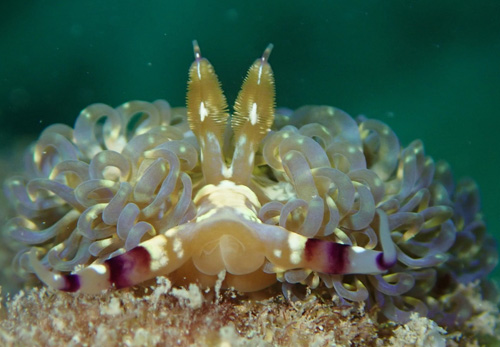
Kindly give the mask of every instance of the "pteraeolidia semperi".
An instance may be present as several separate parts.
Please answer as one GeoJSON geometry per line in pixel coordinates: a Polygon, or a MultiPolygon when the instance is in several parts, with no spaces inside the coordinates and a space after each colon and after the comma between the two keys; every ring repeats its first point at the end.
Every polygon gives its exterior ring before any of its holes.
{"type": "Polygon", "coordinates": [[[83,110],[73,128],[60,124],[47,127],[27,153],[25,176],[7,179],[5,190],[18,215],[8,222],[3,231],[23,246],[14,260],[20,270],[34,273],[47,285],[61,290],[94,293],[113,287],[120,288],[132,286],[161,275],[167,275],[177,286],[196,281],[201,287],[211,287],[224,275],[223,286],[246,292],[264,289],[279,280],[288,296],[293,294],[292,285],[301,284],[335,293],[345,302],[360,301],[379,306],[388,318],[404,323],[413,311],[451,321],[458,316],[458,308],[441,306],[435,298],[448,292],[441,283],[445,279],[450,287],[485,277],[497,263],[496,249],[481,220],[476,186],[470,180],[454,185],[448,166],[426,156],[420,140],[402,148],[397,137],[388,126],[379,121],[362,117],[355,120],[341,110],[326,106],[306,106],[294,111],[274,108],[274,78],[268,60],[272,45],[251,66],[235,103],[233,116],[229,115],[225,98],[212,65],[202,55],[194,42],[195,59],[189,71],[187,108],[171,108],[164,99],[153,102],[131,101],[115,109],[103,104],[94,104],[83,110]]]}

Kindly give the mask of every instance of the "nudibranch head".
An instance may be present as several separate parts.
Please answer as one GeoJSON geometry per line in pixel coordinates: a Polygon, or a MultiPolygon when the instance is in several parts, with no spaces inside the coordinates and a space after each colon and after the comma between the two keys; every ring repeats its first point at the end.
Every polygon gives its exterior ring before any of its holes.
{"type": "Polygon", "coordinates": [[[115,108],[100,104],[91,105],[80,113],[73,128],[60,124],[47,127],[26,154],[26,175],[9,178],[4,186],[17,214],[4,228],[20,249],[15,261],[20,270],[36,274],[47,285],[61,290],[94,293],[113,287],[120,288],[132,286],[161,275],[168,276],[177,286],[193,281],[210,288],[223,278],[222,285],[242,291],[256,291],[281,281],[286,296],[293,300],[295,285],[305,285],[338,295],[344,302],[364,301],[371,305],[379,304],[386,317],[404,322],[413,311],[449,320],[459,314],[441,305],[436,298],[450,292],[440,284],[446,273],[453,286],[484,277],[497,264],[496,250],[485,230],[478,207],[477,187],[468,181],[455,187],[447,166],[425,155],[422,143],[418,140],[403,148],[393,131],[380,121],[360,117],[355,120],[341,110],[326,106],[306,106],[294,111],[275,108],[275,82],[269,61],[272,45],[250,67],[231,114],[215,71],[194,40],[194,61],[190,67],[186,108],[172,108],[163,99],[154,102],[132,101],[115,108]]]}

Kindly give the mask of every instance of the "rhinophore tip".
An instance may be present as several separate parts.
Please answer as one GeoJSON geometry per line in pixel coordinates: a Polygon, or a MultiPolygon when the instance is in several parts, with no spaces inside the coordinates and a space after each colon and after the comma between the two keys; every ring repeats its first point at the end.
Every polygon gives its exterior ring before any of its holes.
{"type": "Polygon", "coordinates": [[[201,55],[200,48],[198,44],[197,40],[193,40],[193,48],[195,59],[197,60],[201,59],[201,55]]]}
{"type": "Polygon", "coordinates": [[[274,46],[272,43],[268,44],[268,45],[263,53],[261,60],[266,61],[268,60],[272,50],[274,46]]]}

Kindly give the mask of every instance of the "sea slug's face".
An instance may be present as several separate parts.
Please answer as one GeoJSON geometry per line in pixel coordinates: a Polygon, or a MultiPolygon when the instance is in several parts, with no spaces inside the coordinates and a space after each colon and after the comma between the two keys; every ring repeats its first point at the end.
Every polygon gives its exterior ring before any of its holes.
{"type": "MultiPolygon", "coordinates": [[[[305,106],[295,111],[275,109],[274,77],[268,61],[272,45],[250,67],[231,114],[213,67],[202,55],[194,42],[195,59],[189,70],[187,108],[171,108],[163,99],[153,102],[131,101],[115,109],[102,104],[91,105],[80,113],[73,128],[60,124],[46,128],[26,156],[26,174],[6,181],[6,192],[18,215],[7,223],[4,231],[21,245],[16,261],[20,269],[34,273],[49,286],[62,290],[95,293],[112,287],[119,288],[132,286],[161,275],[167,276],[178,286],[194,281],[205,287],[214,287],[218,280],[224,286],[247,292],[263,289],[279,281],[290,298],[294,284],[304,284],[312,288],[320,287],[349,301],[363,301],[381,306],[388,317],[404,322],[414,310],[425,316],[436,280],[449,264],[460,263],[461,258],[451,251],[456,247],[462,252],[470,235],[484,235],[477,208],[468,205],[477,192],[474,185],[460,184],[456,192],[447,166],[425,155],[422,143],[418,140],[402,148],[394,132],[384,123],[362,117],[355,120],[341,110],[327,106],[305,106]]],[[[483,276],[496,264],[495,249],[491,245],[483,248],[483,257],[467,265],[476,276],[470,280],[483,276]]],[[[448,271],[459,281],[461,273],[448,271]]],[[[477,255],[477,249],[463,253],[477,255]]]]}

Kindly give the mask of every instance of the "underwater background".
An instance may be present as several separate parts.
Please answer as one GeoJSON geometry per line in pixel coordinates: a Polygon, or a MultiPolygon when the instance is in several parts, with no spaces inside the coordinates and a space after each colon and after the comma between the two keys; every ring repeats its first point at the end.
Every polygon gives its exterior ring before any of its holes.
{"type": "MultiPolygon", "coordinates": [[[[339,107],[353,116],[361,114],[381,120],[391,126],[404,146],[418,138],[423,141],[427,155],[450,162],[456,179],[471,176],[479,183],[483,209],[489,232],[500,240],[500,214],[497,207],[500,194],[499,112],[500,103],[500,1],[495,1],[269,1],[184,1],[178,4],[168,1],[38,1],[1,1],[0,6],[0,147],[1,179],[9,171],[19,169],[22,158],[17,155],[19,147],[34,139],[47,126],[57,122],[73,125],[79,111],[91,103],[100,102],[115,106],[130,100],[152,101],[164,97],[174,106],[184,106],[188,68],[193,60],[191,40],[197,39],[203,55],[209,59],[217,71],[230,105],[232,105],[248,67],[261,54],[269,42],[275,45],[270,60],[276,77],[277,105],[295,108],[307,104],[324,104],[339,107]]],[[[500,269],[493,276],[500,280],[500,269]]]]}

